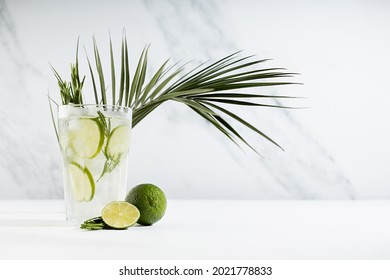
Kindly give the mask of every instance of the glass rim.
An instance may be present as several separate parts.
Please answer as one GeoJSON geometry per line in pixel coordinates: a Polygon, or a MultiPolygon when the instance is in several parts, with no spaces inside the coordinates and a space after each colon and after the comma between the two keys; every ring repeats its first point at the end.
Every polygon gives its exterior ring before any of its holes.
{"type": "Polygon", "coordinates": [[[117,105],[92,104],[91,104],[67,104],[58,106],[57,113],[58,120],[59,119],[75,116],[77,117],[84,116],[97,116],[100,110],[104,115],[108,114],[111,116],[123,117],[130,120],[132,119],[133,109],[130,107],[121,106],[117,105]]]}
{"type": "Polygon", "coordinates": [[[71,107],[77,107],[81,108],[86,107],[106,108],[107,109],[111,108],[123,110],[132,110],[132,107],[123,106],[119,105],[115,105],[107,104],[108,105],[102,104],[95,104],[91,103],[83,104],[77,104],[69,103],[71,104],[59,105],[58,108],[71,107]]]}

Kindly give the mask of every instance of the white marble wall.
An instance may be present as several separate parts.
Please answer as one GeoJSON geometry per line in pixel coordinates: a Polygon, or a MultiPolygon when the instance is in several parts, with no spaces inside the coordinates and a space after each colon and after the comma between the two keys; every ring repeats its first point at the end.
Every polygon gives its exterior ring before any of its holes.
{"type": "Polygon", "coordinates": [[[112,36],[114,44],[119,45],[122,29],[126,28],[133,64],[145,44],[151,43],[150,59],[154,70],[169,56],[174,61],[189,61],[199,62],[216,59],[242,48],[245,53],[273,59],[267,66],[287,67],[291,71],[302,73],[296,79],[305,85],[261,90],[265,93],[307,96],[298,105],[311,106],[306,110],[251,109],[238,109],[285,148],[284,152],[263,140],[241,130],[260,151],[263,158],[247,150],[242,151],[186,107],[169,102],[154,112],[133,130],[129,180],[129,187],[142,182],[152,182],[161,186],[171,198],[323,199],[390,198],[390,147],[389,111],[390,19],[390,2],[377,0],[369,1],[268,1],[197,1],[193,0],[99,1],[0,0],[0,198],[58,198],[63,197],[59,153],[51,122],[46,95],[49,90],[52,96],[58,95],[55,79],[50,70],[49,61],[61,73],[67,74],[74,55],[77,36],[90,51],[92,34],[95,34],[102,53],[107,53],[108,32],[112,36]]]}

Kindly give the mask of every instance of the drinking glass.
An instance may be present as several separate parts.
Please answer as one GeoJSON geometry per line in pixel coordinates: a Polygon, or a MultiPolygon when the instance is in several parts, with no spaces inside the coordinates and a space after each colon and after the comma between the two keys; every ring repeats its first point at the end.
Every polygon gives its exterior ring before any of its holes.
{"type": "Polygon", "coordinates": [[[126,189],[128,165],[128,156],[132,123],[132,109],[127,107],[104,105],[61,105],[58,110],[58,131],[63,163],[64,197],[65,197],[66,218],[72,225],[100,215],[101,210],[110,202],[118,200],[124,200],[126,189]]]}

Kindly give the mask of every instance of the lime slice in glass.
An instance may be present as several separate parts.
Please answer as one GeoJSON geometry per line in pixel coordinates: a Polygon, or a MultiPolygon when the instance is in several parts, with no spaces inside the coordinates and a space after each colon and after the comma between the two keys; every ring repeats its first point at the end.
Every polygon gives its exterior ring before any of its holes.
{"type": "Polygon", "coordinates": [[[97,156],[101,150],[104,143],[104,129],[100,122],[96,119],[88,118],[81,118],[79,119],[74,119],[70,128],[69,135],[69,143],[72,148],[76,154],[80,157],[85,158],[93,158],[97,156]]]}
{"type": "Polygon", "coordinates": [[[102,211],[101,215],[104,222],[109,226],[113,228],[120,229],[124,229],[129,227],[135,224],[138,220],[140,216],[139,210],[133,205],[127,202],[123,201],[115,201],[108,204],[102,211]]]}
{"type": "Polygon", "coordinates": [[[95,183],[93,177],[91,173],[87,167],[83,167],[79,164],[75,162],[71,162],[68,167],[69,177],[74,197],[78,201],[92,201],[95,191],[95,183]]]}
{"type": "Polygon", "coordinates": [[[120,154],[127,153],[129,148],[130,142],[130,127],[122,125],[120,125],[113,129],[108,138],[106,151],[108,155],[115,156],[120,154]]]}

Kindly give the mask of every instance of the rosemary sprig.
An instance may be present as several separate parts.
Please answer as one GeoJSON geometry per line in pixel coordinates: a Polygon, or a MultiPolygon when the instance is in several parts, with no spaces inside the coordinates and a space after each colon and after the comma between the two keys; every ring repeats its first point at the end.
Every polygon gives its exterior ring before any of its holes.
{"type": "Polygon", "coordinates": [[[101,111],[97,111],[98,116],[96,119],[102,126],[103,127],[105,139],[107,139],[105,145],[102,150],[103,153],[106,159],[102,172],[100,176],[97,180],[98,181],[106,174],[112,172],[117,166],[120,162],[121,161],[122,153],[121,153],[114,155],[109,154],[107,150],[108,140],[110,138],[111,134],[111,122],[110,118],[106,118],[102,112],[101,111]]]}
{"type": "Polygon", "coordinates": [[[97,180],[98,182],[105,174],[110,173],[117,167],[121,160],[122,155],[121,153],[116,155],[111,155],[107,154],[103,149],[104,156],[105,154],[106,160],[103,169],[103,170],[100,176],[97,180]]]}
{"type": "Polygon", "coordinates": [[[91,230],[95,230],[110,229],[110,227],[104,223],[102,217],[94,217],[96,218],[89,219],[83,222],[80,227],[82,229],[91,230]]]}
{"type": "Polygon", "coordinates": [[[83,97],[82,90],[86,76],[80,79],[79,69],[78,56],[79,40],[78,38],[76,49],[76,60],[75,64],[71,64],[71,82],[68,82],[62,79],[56,70],[51,66],[58,83],[60,90],[61,99],[63,104],[67,104],[71,103],[76,104],[83,104],[83,97]]]}

